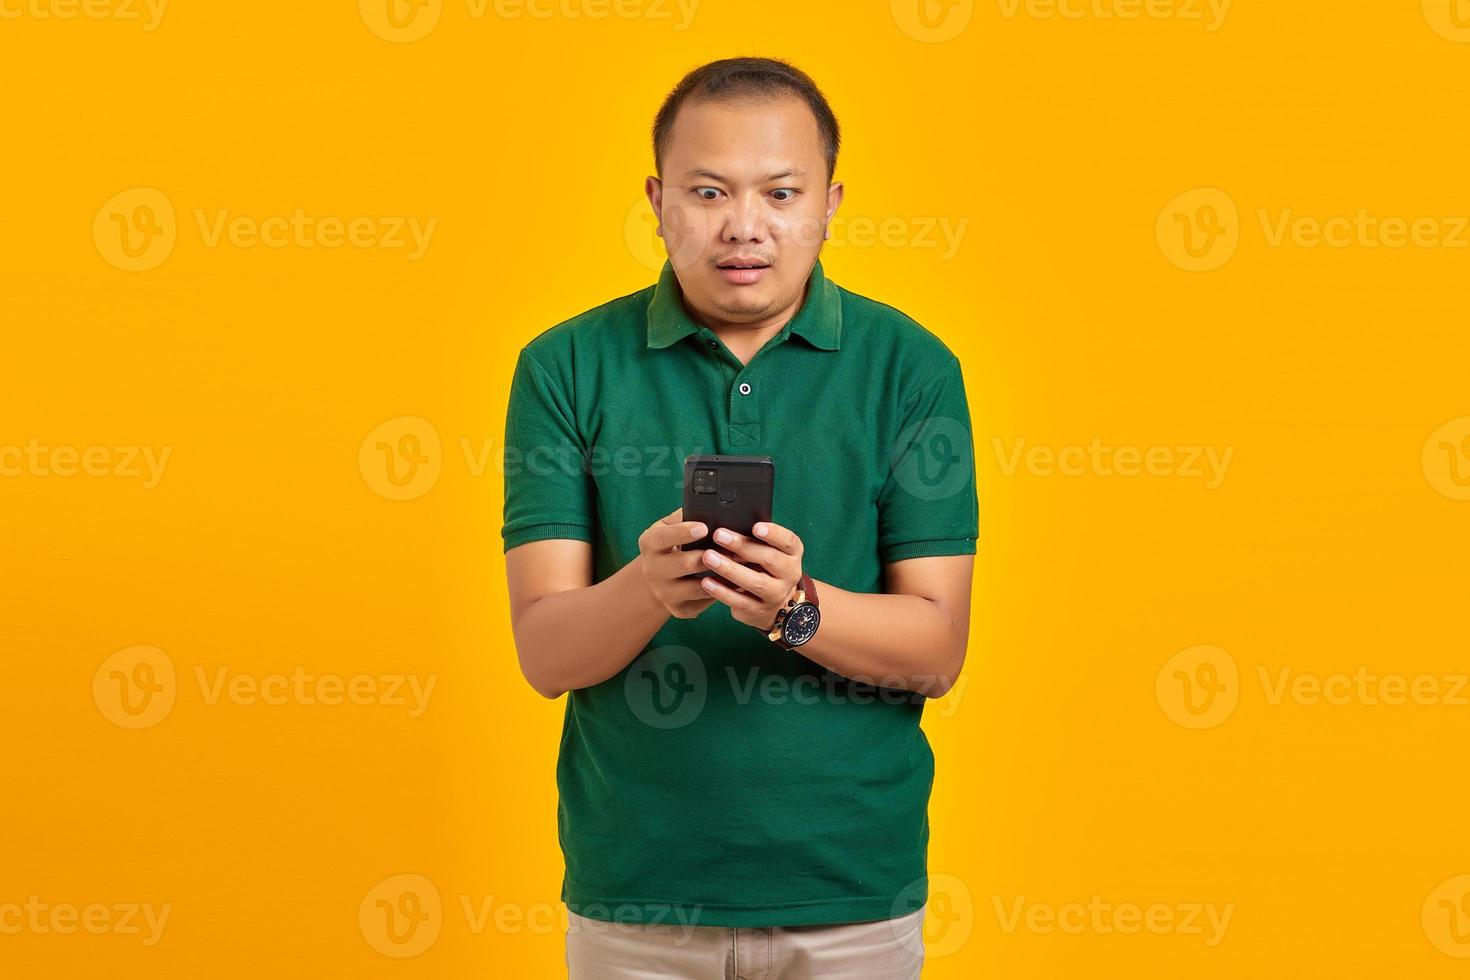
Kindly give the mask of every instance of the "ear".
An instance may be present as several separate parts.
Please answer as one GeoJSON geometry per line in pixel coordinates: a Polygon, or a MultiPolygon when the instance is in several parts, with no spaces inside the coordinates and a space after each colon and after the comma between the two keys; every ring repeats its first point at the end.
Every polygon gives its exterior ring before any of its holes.
{"type": "Polygon", "coordinates": [[[662,237],[663,233],[662,224],[662,182],[657,176],[648,176],[645,182],[645,192],[657,221],[656,235],[662,237]]]}
{"type": "Polygon", "coordinates": [[[834,182],[829,187],[827,198],[826,227],[824,234],[824,240],[830,239],[830,224],[844,197],[844,185],[840,182],[834,182]]]}

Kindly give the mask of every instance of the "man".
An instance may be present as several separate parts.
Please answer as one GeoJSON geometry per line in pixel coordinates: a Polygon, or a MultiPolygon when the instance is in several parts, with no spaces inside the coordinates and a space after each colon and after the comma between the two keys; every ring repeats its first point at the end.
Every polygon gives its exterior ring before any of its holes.
{"type": "Polygon", "coordinates": [[[932,754],[919,724],[925,698],[942,696],[955,682],[966,652],[972,567],[978,526],[971,429],[959,361],[937,337],[894,309],[836,286],[817,260],[844,188],[832,181],[840,137],[836,118],[812,79],[783,61],[738,57],[696,69],[670,93],[654,124],[655,176],[644,186],[669,254],[658,283],[543,331],[520,351],[508,409],[504,540],[514,636],[524,677],[548,699],[569,692],[558,766],[560,840],[566,861],[567,959],[572,980],[647,978],[918,978],[921,965],[932,754]],[[692,453],[772,456],[775,463],[774,520],[745,535],[682,520],[682,459],[692,453]],[[770,636],[799,597],[819,608],[799,634],[770,636]],[[680,550],[713,530],[720,548],[680,550]]]}

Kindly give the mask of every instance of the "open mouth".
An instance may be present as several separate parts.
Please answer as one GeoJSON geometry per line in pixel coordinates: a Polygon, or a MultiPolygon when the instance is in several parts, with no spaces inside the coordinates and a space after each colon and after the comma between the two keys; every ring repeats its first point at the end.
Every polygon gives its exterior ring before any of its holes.
{"type": "Polygon", "coordinates": [[[762,281],[770,265],[753,259],[733,259],[720,263],[717,267],[723,280],[728,284],[734,286],[752,286],[762,281]]]}

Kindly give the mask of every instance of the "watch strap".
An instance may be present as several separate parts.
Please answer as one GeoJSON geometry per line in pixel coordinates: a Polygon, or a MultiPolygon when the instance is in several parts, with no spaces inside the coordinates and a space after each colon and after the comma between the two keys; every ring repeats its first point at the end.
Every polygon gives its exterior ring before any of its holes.
{"type": "Polygon", "coordinates": [[[770,640],[785,649],[795,649],[784,638],[784,627],[786,619],[795,607],[805,602],[819,607],[815,586],[809,575],[803,573],[792,594],[777,613],[773,624],[767,635],[770,640]]]}

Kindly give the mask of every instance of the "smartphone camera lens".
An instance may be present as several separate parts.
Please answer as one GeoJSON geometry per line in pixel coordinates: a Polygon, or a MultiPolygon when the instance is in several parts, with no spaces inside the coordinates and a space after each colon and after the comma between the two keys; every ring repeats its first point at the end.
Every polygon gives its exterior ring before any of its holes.
{"type": "Polygon", "coordinates": [[[712,469],[695,469],[693,477],[693,492],[697,494],[713,494],[717,491],[716,471],[712,469]]]}

